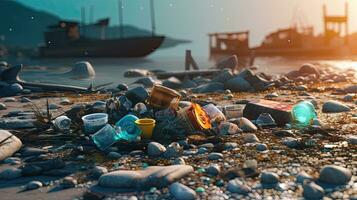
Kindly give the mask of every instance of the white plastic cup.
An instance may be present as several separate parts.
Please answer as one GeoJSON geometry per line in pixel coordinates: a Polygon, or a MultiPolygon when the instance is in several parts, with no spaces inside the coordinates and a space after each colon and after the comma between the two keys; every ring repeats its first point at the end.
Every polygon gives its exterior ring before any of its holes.
{"type": "Polygon", "coordinates": [[[91,134],[95,133],[105,126],[108,122],[108,114],[104,113],[96,113],[92,114],[86,115],[82,117],[84,128],[86,134],[91,134]]]}

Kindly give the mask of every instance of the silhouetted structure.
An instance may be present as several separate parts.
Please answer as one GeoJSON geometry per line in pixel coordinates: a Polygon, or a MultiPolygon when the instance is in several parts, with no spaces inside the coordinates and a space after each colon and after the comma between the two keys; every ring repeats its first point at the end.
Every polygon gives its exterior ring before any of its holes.
{"type": "Polygon", "coordinates": [[[253,55],[258,57],[267,56],[299,56],[310,57],[317,56],[326,57],[345,56],[357,54],[357,44],[353,44],[349,39],[348,24],[348,6],[346,2],[345,9],[345,15],[339,16],[333,16],[327,15],[326,6],[323,7],[324,33],[318,36],[314,35],[313,27],[298,27],[296,26],[285,29],[280,29],[266,36],[261,45],[253,48],[249,47],[249,32],[225,33],[219,33],[209,34],[209,38],[210,54],[211,58],[215,58],[230,55],[238,55],[240,59],[244,59],[253,55]]]}

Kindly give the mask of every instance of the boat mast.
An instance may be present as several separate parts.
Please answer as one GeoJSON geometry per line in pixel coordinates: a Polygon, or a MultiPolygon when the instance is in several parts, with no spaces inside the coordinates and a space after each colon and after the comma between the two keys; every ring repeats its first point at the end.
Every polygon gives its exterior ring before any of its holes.
{"type": "Polygon", "coordinates": [[[150,0],[151,17],[152,32],[152,36],[155,36],[156,27],[155,22],[155,15],[154,4],[154,0],[150,0]]]}
{"type": "Polygon", "coordinates": [[[85,7],[81,7],[81,25],[83,33],[82,35],[85,36],[86,33],[85,28],[86,18],[85,7]]]}
{"type": "Polygon", "coordinates": [[[118,0],[118,12],[119,22],[119,26],[120,38],[123,38],[124,37],[123,24],[123,11],[122,0],[118,0]]]}

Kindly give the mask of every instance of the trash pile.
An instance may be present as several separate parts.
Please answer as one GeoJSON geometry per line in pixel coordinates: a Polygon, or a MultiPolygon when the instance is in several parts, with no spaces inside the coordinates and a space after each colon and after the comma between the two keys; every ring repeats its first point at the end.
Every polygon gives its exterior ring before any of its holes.
{"type": "MultiPolygon", "coordinates": [[[[325,196],[335,198],[356,196],[355,189],[356,181],[355,162],[349,162],[355,159],[357,140],[355,135],[357,114],[352,114],[356,107],[351,105],[356,98],[353,94],[345,95],[345,91],[318,85],[311,88],[300,87],[304,84],[309,86],[321,82],[330,82],[337,83],[343,79],[348,80],[352,77],[347,73],[341,76],[319,70],[315,71],[314,66],[304,65],[296,72],[274,78],[247,69],[235,75],[229,70],[223,70],[210,79],[202,77],[196,77],[184,81],[202,82],[189,89],[181,90],[171,89],[182,84],[178,78],[170,78],[160,84],[149,77],[141,79],[142,86],[120,84],[116,89],[88,95],[94,97],[87,100],[84,94],[77,94],[65,99],[61,94],[60,105],[67,108],[55,115],[53,110],[61,110],[59,105],[51,104],[47,101],[45,110],[19,111],[12,111],[0,118],[0,126],[13,131],[0,130],[0,168],[0,184],[4,181],[15,181],[25,177],[34,177],[22,187],[25,191],[48,187],[57,186],[63,189],[73,188],[85,190],[88,196],[97,199],[123,197],[116,192],[123,192],[126,199],[134,195],[140,199],[217,199],[242,198],[259,199],[267,196],[272,198],[276,195],[283,199],[295,199],[301,197],[319,199],[325,196]],[[57,177],[58,180],[38,181],[37,176],[57,177]],[[335,187],[326,189],[325,184],[335,187]],[[215,94],[199,94],[207,92],[215,94]]],[[[27,97],[21,97],[21,102],[32,103],[27,97]]],[[[356,94],[355,87],[350,86],[346,90],[356,94]]],[[[10,99],[9,105],[17,103],[16,98],[10,99]]]]}

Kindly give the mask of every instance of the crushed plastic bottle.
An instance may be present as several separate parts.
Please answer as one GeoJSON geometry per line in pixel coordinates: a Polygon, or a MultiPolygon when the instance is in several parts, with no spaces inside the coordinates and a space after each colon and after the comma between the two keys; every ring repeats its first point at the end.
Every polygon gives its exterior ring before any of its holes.
{"type": "Polygon", "coordinates": [[[293,107],[292,112],[292,117],[294,125],[295,125],[298,127],[305,127],[311,125],[314,119],[317,119],[317,113],[314,106],[311,102],[307,101],[302,101],[293,107]]]}
{"type": "Polygon", "coordinates": [[[61,117],[57,117],[53,122],[54,126],[59,130],[62,131],[69,130],[71,125],[71,119],[70,119],[66,116],[59,116],[61,117]]]}
{"type": "Polygon", "coordinates": [[[91,137],[93,141],[97,146],[99,149],[104,150],[106,149],[121,139],[120,134],[121,133],[120,129],[116,129],[111,126],[112,125],[106,124],[104,127],[97,132],[91,137]]]}
{"type": "Polygon", "coordinates": [[[137,126],[135,123],[135,121],[139,119],[139,118],[134,115],[132,115],[128,114],[118,121],[115,125],[116,127],[120,127],[121,131],[120,134],[120,138],[121,138],[128,141],[136,141],[138,137],[142,134],[142,132],[137,126]]]}

